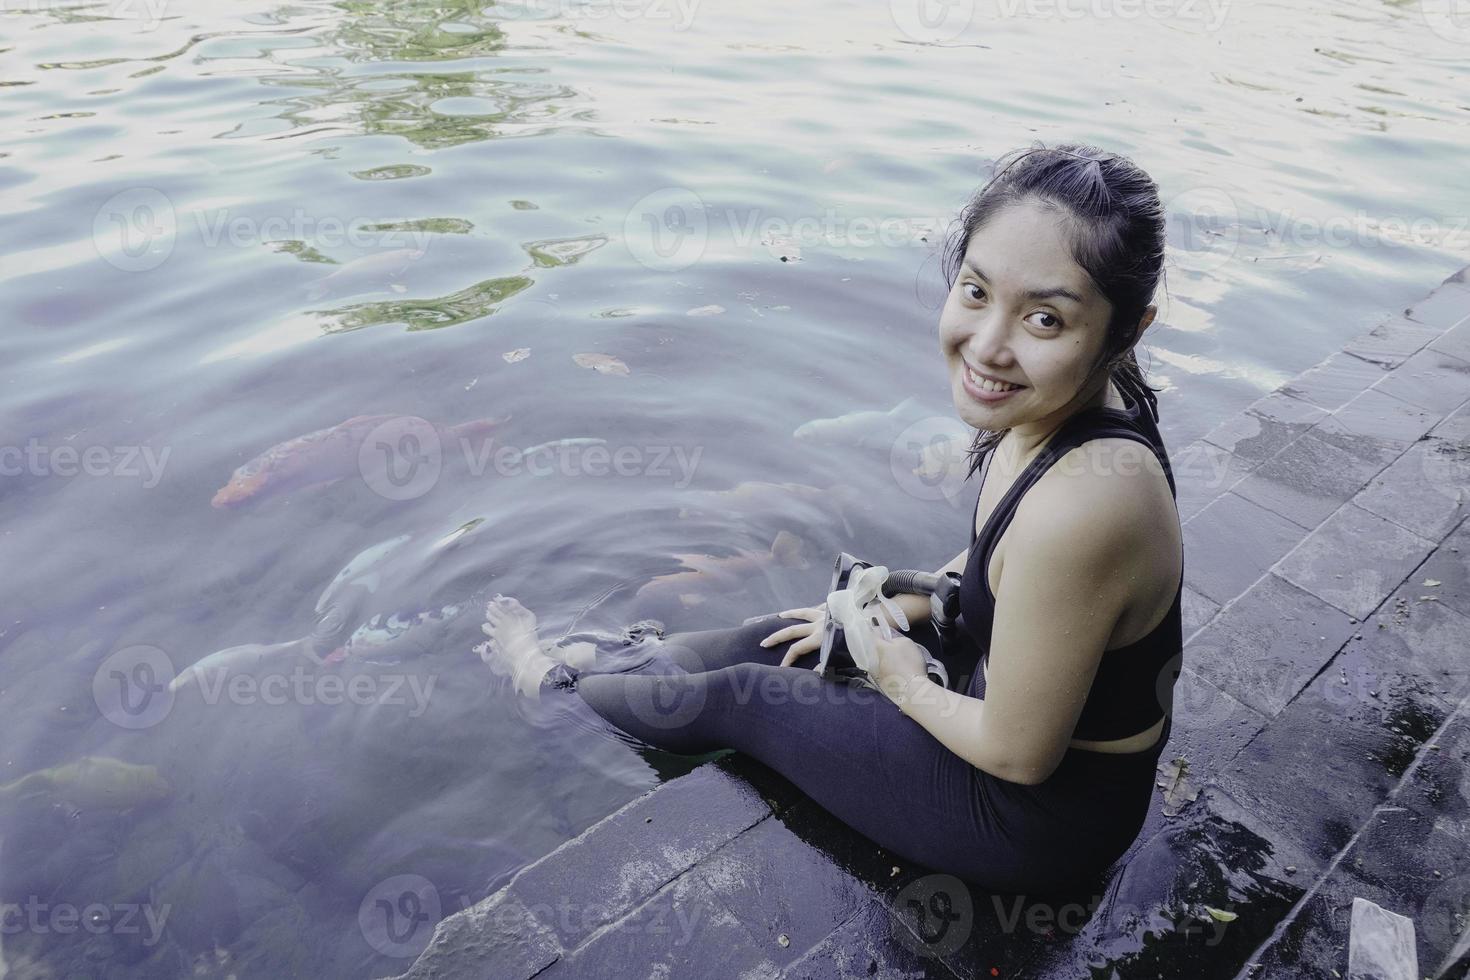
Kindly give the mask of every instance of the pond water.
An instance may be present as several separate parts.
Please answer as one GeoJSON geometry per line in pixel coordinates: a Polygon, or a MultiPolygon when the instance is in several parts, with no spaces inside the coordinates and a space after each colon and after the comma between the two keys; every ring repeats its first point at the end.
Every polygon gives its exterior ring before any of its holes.
{"type": "Polygon", "coordinates": [[[714,627],[821,598],[838,549],[898,567],[936,568],[964,547],[974,485],[928,469],[921,447],[959,441],[935,327],[943,291],[937,251],[950,221],[998,154],[1035,139],[1089,141],[1130,155],[1155,176],[1171,207],[1168,291],[1141,351],[1174,450],[1327,355],[1467,261],[1470,29],[1436,3],[990,0],[976,3],[440,2],[123,0],[86,4],[34,0],[0,6],[3,378],[0,574],[0,902],[10,903],[2,962],[65,976],[346,977],[402,973],[439,918],[481,898],[512,873],[693,761],[642,752],[599,731],[564,691],[528,698],[474,653],[486,597],[511,594],[537,614],[543,637],[586,634],[613,660],[637,658],[621,631],[649,616],[676,630],[714,627]],[[237,647],[225,667],[169,690],[168,680],[211,653],[237,647]],[[883,411],[801,431],[807,421],[883,411]]]}

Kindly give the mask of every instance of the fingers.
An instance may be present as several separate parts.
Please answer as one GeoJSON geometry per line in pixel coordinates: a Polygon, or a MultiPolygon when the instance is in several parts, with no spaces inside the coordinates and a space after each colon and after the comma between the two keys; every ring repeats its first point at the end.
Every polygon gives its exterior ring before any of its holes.
{"type": "Polygon", "coordinates": [[[825,617],[825,603],[818,607],[804,607],[783,611],[777,614],[783,618],[801,618],[809,620],[809,621],[825,617]]]}
{"type": "Polygon", "coordinates": [[[815,641],[811,636],[799,642],[793,644],[783,657],[780,666],[793,666],[795,661],[806,655],[817,651],[820,647],[820,643],[815,641]]]}

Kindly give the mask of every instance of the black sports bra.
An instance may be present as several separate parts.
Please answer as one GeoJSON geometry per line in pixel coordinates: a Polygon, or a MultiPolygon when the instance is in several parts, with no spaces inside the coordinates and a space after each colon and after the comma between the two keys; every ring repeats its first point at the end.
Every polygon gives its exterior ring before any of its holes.
{"type": "MultiPolygon", "coordinates": [[[[1011,485],[977,536],[974,526],[980,500],[969,514],[971,546],[968,564],[962,576],[960,596],[961,625],[979,646],[982,658],[988,658],[995,603],[988,579],[988,569],[995,546],[1011,521],[1022,496],[1065,452],[1096,438],[1126,438],[1150,445],[1163,467],[1173,495],[1178,493],[1158,425],[1156,403],[1149,389],[1119,383],[1119,390],[1131,407],[1126,410],[1104,407],[1085,410],[1069,418],[1011,485]],[[1141,411],[1145,401],[1150,413],[1141,411]]],[[[1104,741],[1124,738],[1146,730],[1172,710],[1173,690],[1182,660],[1183,639],[1181,609],[1183,568],[1172,606],[1161,622],[1141,640],[1104,653],[1073,733],[1072,738],[1104,741]]],[[[983,666],[974,671],[969,696],[984,698],[985,683],[983,666]]],[[[980,482],[982,491],[994,447],[984,454],[980,482]]]]}

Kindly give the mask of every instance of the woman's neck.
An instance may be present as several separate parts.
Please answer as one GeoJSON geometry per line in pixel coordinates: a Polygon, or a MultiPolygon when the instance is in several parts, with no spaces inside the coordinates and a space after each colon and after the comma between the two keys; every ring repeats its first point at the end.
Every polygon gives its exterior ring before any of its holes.
{"type": "Polygon", "coordinates": [[[1075,414],[1099,407],[1106,407],[1126,411],[1127,405],[1116,385],[1110,378],[1105,384],[1065,417],[1059,421],[1046,423],[1034,428],[1026,426],[1014,427],[1008,430],[996,449],[1010,469],[1018,469],[1030,461],[1050,440],[1053,435],[1075,414]]]}

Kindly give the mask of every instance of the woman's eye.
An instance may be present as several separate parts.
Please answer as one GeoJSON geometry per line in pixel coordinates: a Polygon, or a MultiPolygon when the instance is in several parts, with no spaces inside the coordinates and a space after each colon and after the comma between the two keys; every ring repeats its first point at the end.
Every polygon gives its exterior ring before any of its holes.
{"type": "Polygon", "coordinates": [[[1061,321],[1053,314],[1046,311],[1037,311],[1033,316],[1046,318],[1051,322],[1037,324],[1047,329],[1054,329],[1061,325],[1061,321]]]}
{"type": "MultiPolygon", "coordinates": [[[[968,282],[963,284],[962,288],[966,290],[973,289],[979,292],[983,292],[977,284],[972,282],[968,282]]],[[[967,294],[970,299],[979,301],[978,300],[982,297],[972,294],[967,294]]]]}

